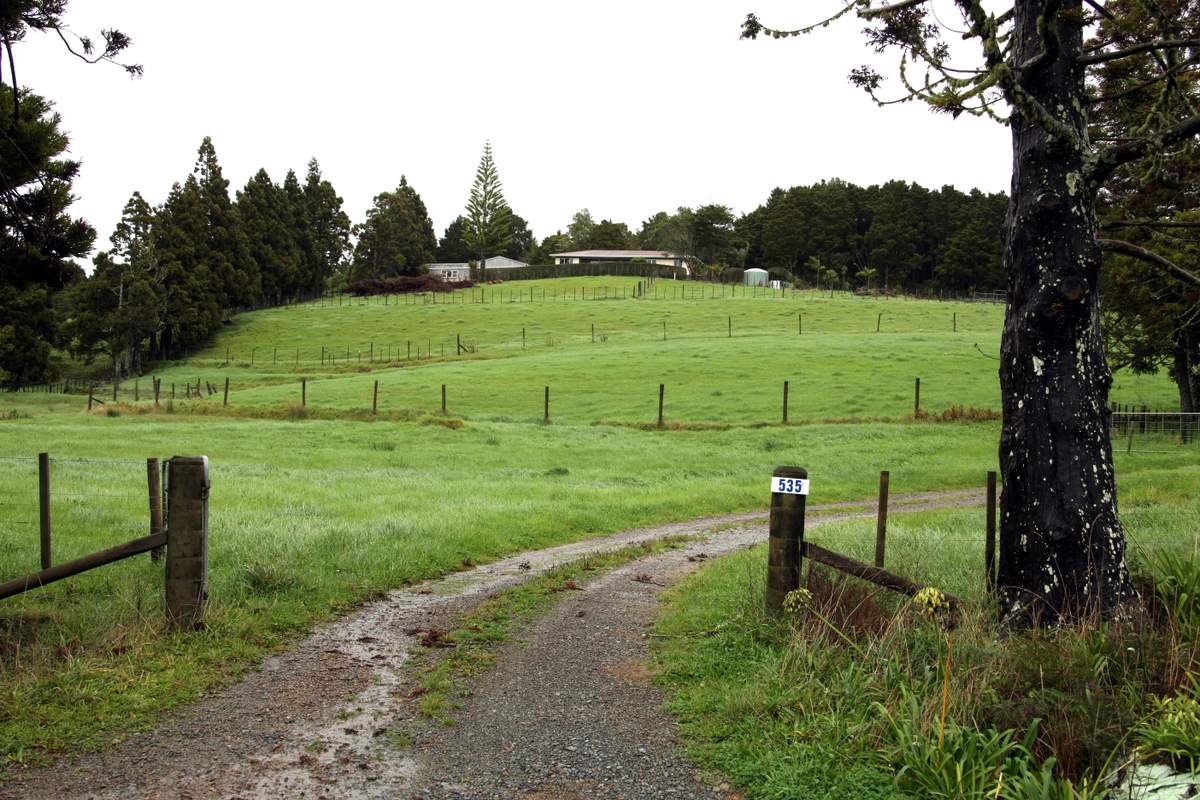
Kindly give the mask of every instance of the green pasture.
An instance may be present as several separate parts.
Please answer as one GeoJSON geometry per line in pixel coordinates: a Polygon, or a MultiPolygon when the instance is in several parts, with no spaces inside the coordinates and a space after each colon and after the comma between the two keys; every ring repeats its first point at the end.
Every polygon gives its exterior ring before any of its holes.
{"type": "MultiPolygon", "coordinates": [[[[447,387],[447,412],[472,420],[533,421],[543,418],[545,388],[550,387],[552,421],[574,423],[656,421],[659,383],[665,386],[664,416],[672,423],[755,424],[782,420],[783,382],[789,382],[789,421],[900,418],[913,414],[915,380],[921,378],[921,410],[939,413],[953,406],[998,410],[997,356],[1004,308],[996,305],[757,290],[759,295],[714,284],[659,281],[645,299],[632,299],[633,278],[581,278],[484,286],[451,294],[399,297],[328,300],[241,315],[202,349],[180,361],[153,369],[177,410],[237,414],[251,408],[299,405],[303,379],[307,406],[315,413],[370,412],[374,402],[385,417],[440,411],[442,384],[447,387]],[[203,409],[187,406],[197,380],[204,388],[203,409]],[[229,413],[220,410],[226,380],[230,384],[229,413]],[[654,289],[666,297],[687,293],[691,299],[654,299],[654,289]],[[606,293],[621,300],[581,300],[606,293]]],[[[1166,377],[1120,373],[1111,396],[1115,402],[1166,410],[1178,407],[1174,387],[1166,377]]],[[[137,382],[137,397],[146,404],[152,396],[149,377],[137,382]]],[[[132,402],[135,388],[129,380],[120,387],[119,400],[132,402]]]]}

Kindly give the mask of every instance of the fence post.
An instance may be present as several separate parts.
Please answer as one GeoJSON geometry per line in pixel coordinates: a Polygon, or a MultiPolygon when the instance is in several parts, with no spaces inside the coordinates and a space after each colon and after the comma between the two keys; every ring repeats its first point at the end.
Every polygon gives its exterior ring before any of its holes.
{"type": "Polygon", "coordinates": [[[522,348],[525,349],[526,347],[526,330],[523,326],[522,331],[522,348]]]}
{"type": "Polygon", "coordinates": [[[229,379],[227,376],[224,383],[223,406],[228,406],[229,383],[229,379]]]}
{"type": "Polygon", "coordinates": [[[134,398],[135,402],[140,402],[140,387],[139,389],[140,380],[135,378],[134,398]]]}
{"type": "Polygon", "coordinates": [[[92,410],[94,399],[94,386],[89,386],[88,404],[87,409],[89,412],[92,410]]]}
{"type": "Polygon", "coordinates": [[[876,333],[880,332],[881,324],[882,312],[879,312],[877,318],[877,324],[876,333]]]}
{"type": "Polygon", "coordinates": [[[985,549],[985,585],[989,596],[994,595],[996,578],[995,565],[997,478],[997,472],[988,470],[987,477],[987,493],[986,497],[987,509],[985,549]]]}
{"type": "Polygon", "coordinates": [[[783,389],[783,406],[782,421],[785,425],[788,421],[789,389],[789,382],[784,380],[783,389]]]}
{"type": "MultiPolygon", "coordinates": [[[[147,461],[148,495],[150,516],[150,536],[162,533],[163,529],[163,518],[161,480],[161,473],[158,459],[150,457],[147,461]]],[[[161,546],[151,549],[151,558],[154,563],[161,560],[165,549],[161,546]]]]}
{"type": "Polygon", "coordinates": [[[874,566],[881,569],[884,567],[886,538],[888,500],[890,472],[886,470],[880,472],[878,507],[874,566]]]}
{"type": "Polygon", "coordinates": [[[306,406],[306,379],[302,378],[301,382],[302,390],[302,408],[306,406]]]}
{"type": "Polygon", "coordinates": [[[161,379],[155,377],[154,382],[154,398],[155,406],[159,407],[160,403],[159,400],[160,396],[161,384],[161,379]]]}
{"type": "Polygon", "coordinates": [[[376,379],[374,382],[373,395],[372,410],[372,414],[377,414],[377,407],[378,395],[379,381],[376,379]]]}
{"type": "Polygon", "coordinates": [[[664,418],[663,414],[664,400],[664,384],[660,383],[658,395],[658,415],[657,426],[661,429],[664,425],[664,418]]]}
{"type": "Polygon", "coordinates": [[[550,398],[550,387],[546,386],[544,390],[544,422],[548,423],[550,418],[549,412],[550,398]]]}
{"type": "Polygon", "coordinates": [[[43,452],[38,454],[39,487],[40,556],[42,569],[48,569],[51,565],[51,517],[50,494],[50,463],[48,453],[43,452]]]}
{"type": "Polygon", "coordinates": [[[595,341],[595,326],[594,321],[591,325],[591,340],[593,344],[595,341]]]}
{"type": "Polygon", "coordinates": [[[954,311],[952,318],[952,332],[956,333],[957,329],[957,319],[956,321],[957,315],[954,311]]]}
{"type": "Polygon", "coordinates": [[[208,460],[206,456],[185,457],[175,456],[168,461],[168,502],[166,580],[165,598],[168,623],[173,627],[196,628],[201,627],[207,594],[207,550],[209,481],[208,460]]]}
{"type": "Polygon", "coordinates": [[[919,418],[920,412],[920,377],[915,377],[914,398],[914,418],[919,418]]]}
{"type": "Polygon", "coordinates": [[[798,335],[802,335],[802,313],[798,313],[798,335]]]}
{"type": "Polygon", "coordinates": [[[732,318],[730,315],[728,318],[728,338],[732,338],[732,318]]]}
{"type": "Polygon", "coordinates": [[[441,388],[441,412],[444,416],[447,412],[446,391],[446,385],[442,383],[441,388]]]}
{"type": "Polygon", "coordinates": [[[776,491],[776,484],[793,484],[797,479],[807,482],[807,471],[801,467],[779,466],[773,472],[773,479],[770,510],[767,584],[765,595],[766,608],[770,612],[782,610],[787,594],[799,588],[804,539],[806,487],[804,493],[776,491]]]}

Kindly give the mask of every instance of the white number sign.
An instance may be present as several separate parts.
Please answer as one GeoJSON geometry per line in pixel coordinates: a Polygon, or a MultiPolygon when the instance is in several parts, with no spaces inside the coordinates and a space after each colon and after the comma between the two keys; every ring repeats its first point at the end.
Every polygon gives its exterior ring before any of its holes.
{"type": "Polygon", "coordinates": [[[780,493],[804,495],[809,495],[810,480],[806,479],[781,477],[772,477],[771,489],[772,493],[780,493]]]}

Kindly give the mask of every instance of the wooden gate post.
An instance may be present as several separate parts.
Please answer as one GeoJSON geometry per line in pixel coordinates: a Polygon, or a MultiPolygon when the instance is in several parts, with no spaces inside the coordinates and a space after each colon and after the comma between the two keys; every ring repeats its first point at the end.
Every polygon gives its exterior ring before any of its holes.
{"type": "Polygon", "coordinates": [[[890,472],[885,470],[880,472],[876,538],[874,566],[881,570],[884,566],[886,539],[887,517],[890,472]]]}
{"type": "Polygon", "coordinates": [[[43,452],[38,454],[39,480],[39,508],[41,569],[48,569],[51,565],[51,518],[50,495],[50,463],[48,453],[43,452]]]}
{"type": "Polygon", "coordinates": [[[920,414],[920,377],[915,378],[914,401],[914,419],[919,418],[920,414]]]}
{"type": "MultiPolygon", "coordinates": [[[[148,458],[147,463],[148,493],[150,520],[150,535],[154,536],[163,533],[163,516],[161,482],[161,474],[158,458],[148,458]]],[[[164,552],[164,547],[156,547],[151,550],[151,558],[154,563],[162,559],[164,552]]]]}
{"type": "Polygon", "coordinates": [[[990,470],[987,474],[987,482],[986,499],[987,511],[985,549],[985,586],[990,597],[995,591],[996,573],[995,564],[996,526],[997,473],[990,470]]]}
{"type": "Polygon", "coordinates": [[[769,530],[768,569],[765,603],[769,613],[782,610],[786,596],[799,587],[804,544],[805,506],[807,491],[807,471],[801,467],[779,466],[773,472],[769,530]]]}
{"type": "Polygon", "coordinates": [[[227,376],[224,383],[223,406],[228,406],[229,383],[229,379],[227,376]]]}
{"type": "Polygon", "coordinates": [[[441,415],[447,415],[446,392],[446,385],[442,383],[441,388],[441,415]]]}
{"type": "Polygon", "coordinates": [[[546,386],[544,390],[544,422],[548,423],[550,419],[549,409],[550,405],[550,387],[546,386]]]}
{"type": "Polygon", "coordinates": [[[657,427],[662,428],[664,425],[664,418],[663,414],[665,385],[660,383],[659,387],[658,398],[658,412],[657,427]]]}
{"type": "Polygon", "coordinates": [[[783,389],[783,397],[782,420],[784,424],[788,424],[789,386],[789,382],[784,380],[783,389]]]}
{"type": "Polygon", "coordinates": [[[378,396],[379,381],[376,379],[374,382],[373,392],[372,415],[377,414],[378,396]]]}
{"type": "Polygon", "coordinates": [[[206,456],[183,457],[177,456],[168,461],[168,503],[166,581],[165,599],[168,624],[176,628],[197,628],[202,625],[204,608],[207,597],[207,551],[209,482],[208,460],[206,456]]]}

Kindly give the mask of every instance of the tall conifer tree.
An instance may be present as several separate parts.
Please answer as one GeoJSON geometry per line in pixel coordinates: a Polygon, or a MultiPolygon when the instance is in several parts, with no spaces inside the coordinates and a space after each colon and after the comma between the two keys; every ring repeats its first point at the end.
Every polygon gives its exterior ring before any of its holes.
{"type": "Polygon", "coordinates": [[[502,187],[492,154],[490,142],[486,142],[466,209],[466,227],[464,231],[464,240],[473,253],[477,254],[481,264],[487,257],[503,252],[513,239],[509,220],[511,212],[504,197],[502,187]]]}

